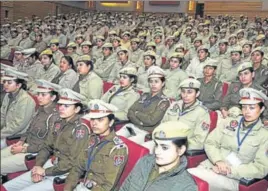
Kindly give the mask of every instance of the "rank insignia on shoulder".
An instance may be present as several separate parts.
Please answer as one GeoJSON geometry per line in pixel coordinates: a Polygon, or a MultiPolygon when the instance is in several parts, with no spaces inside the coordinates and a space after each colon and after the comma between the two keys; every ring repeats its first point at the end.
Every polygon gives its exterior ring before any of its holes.
{"type": "Polygon", "coordinates": [[[95,138],[90,138],[89,144],[89,148],[90,147],[94,146],[96,142],[95,138]]]}
{"type": "Polygon", "coordinates": [[[116,137],[113,138],[113,143],[114,141],[115,145],[119,145],[124,143],[120,138],[116,136],[116,137]]]}
{"type": "Polygon", "coordinates": [[[233,92],[237,92],[239,89],[238,85],[237,87],[236,85],[233,90],[235,91],[233,92]]]}
{"type": "Polygon", "coordinates": [[[124,163],[125,159],[125,156],[121,155],[115,155],[114,158],[114,166],[119,166],[124,163]]]}
{"type": "Polygon", "coordinates": [[[232,120],[230,123],[230,127],[232,128],[236,128],[238,125],[238,121],[236,120],[232,120]]]}
{"type": "Polygon", "coordinates": [[[201,127],[203,127],[201,128],[205,131],[209,130],[210,125],[208,123],[204,122],[203,122],[201,127]]]}
{"type": "Polygon", "coordinates": [[[82,138],[85,136],[85,130],[83,129],[78,129],[80,130],[76,130],[76,138],[79,138],[77,139],[82,138]]]}

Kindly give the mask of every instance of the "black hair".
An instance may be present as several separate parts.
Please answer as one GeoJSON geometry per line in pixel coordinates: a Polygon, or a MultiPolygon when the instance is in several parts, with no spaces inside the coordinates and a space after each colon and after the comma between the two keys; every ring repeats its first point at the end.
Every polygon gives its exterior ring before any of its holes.
{"type": "Polygon", "coordinates": [[[50,44],[55,44],[58,48],[59,44],[60,43],[52,43],[50,44]]]}
{"type": "Polygon", "coordinates": [[[36,51],[32,54],[31,55],[30,57],[33,57],[31,58],[35,57],[35,59],[38,59],[40,54],[38,54],[40,53],[36,51]]]}
{"type": "Polygon", "coordinates": [[[21,88],[19,89],[27,90],[27,82],[23,79],[17,79],[13,80],[18,84],[21,84],[21,88]]]}
{"type": "Polygon", "coordinates": [[[67,55],[61,57],[63,58],[60,59],[65,58],[66,59],[68,63],[74,71],[75,69],[75,68],[73,60],[71,56],[65,56],[67,55]]]}
{"type": "Polygon", "coordinates": [[[178,60],[181,65],[183,61],[183,58],[181,57],[172,57],[169,59],[174,58],[178,59],[178,60]]]}
{"type": "Polygon", "coordinates": [[[110,121],[115,119],[115,115],[114,114],[110,114],[107,116],[109,120],[110,121]]]}
{"type": "Polygon", "coordinates": [[[263,107],[265,107],[265,104],[263,102],[259,102],[258,104],[261,110],[263,107]]]}
{"type": "Polygon", "coordinates": [[[129,76],[130,80],[133,79],[133,80],[132,84],[136,84],[137,82],[137,76],[128,74],[126,75],[129,76]]]}
{"type": "Polygon", "coordinates": [[[55,103],[59,100],[59,93],[55,91],[51,91],[49,92],[51,96],[56,96],[55,100],[52,102],[56,102],[55,103]]]}
{"type": "Polygon", "coordinates": [[[186,148],[187,150],[188,144],[187,138],[180,138],[178,139],[173,139],[172,142],[174,144],[179,148],[180,148],[184,145],[186,148]]]}
{"type": "Polygon", "coordinates": [[[75,108],[80,107],[81,108],[79,112],[77,113],[80,114],[85,114],[86,110],[86,108],[83,104],[79,102],[80,103],[76,103],[74,104],[75,108]]]}

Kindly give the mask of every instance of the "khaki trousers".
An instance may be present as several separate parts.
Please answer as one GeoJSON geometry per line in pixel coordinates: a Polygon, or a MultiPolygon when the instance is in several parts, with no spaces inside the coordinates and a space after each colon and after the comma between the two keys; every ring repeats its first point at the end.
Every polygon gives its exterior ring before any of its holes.
{"type": "Polygon", "coordinates": [[[188,169],[188,172],[193,175],[196,176],[205,181],[208,182],[209,186],[209,191],[238,191],[239,189],[239,183],[237,180],[229,178],[223,175],[218,174],[214,172],[210,169],[206,169],[206,168],[200,165],[197,167],[188,169]]]}
{"type": "Polygon", "coordinates": [[[11,146],[9,146],[1,150],[1,174],[5,174],[10,173],[27,170],[27,168],[25,164],[25,156],[29,153],[20,153],[13,155],[11,152],[11,146]]]}

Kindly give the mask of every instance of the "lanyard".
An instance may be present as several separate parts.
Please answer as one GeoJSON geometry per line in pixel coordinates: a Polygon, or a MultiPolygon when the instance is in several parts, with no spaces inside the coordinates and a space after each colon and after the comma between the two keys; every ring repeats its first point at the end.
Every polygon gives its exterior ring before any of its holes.
{"type": "Polygon", "coordinates": [[[240,138],[240,131],[242,122],[244,122],[244,118],[242,118],[239,123],[237,134],[237,139],[238,147],[237,151],[239,152],[240,150],[240,146],[241,148],[242,144],[246,138],[252,130],[256,124],[257,124],[259,120],[258,120],[252,124],[252,128],[251,126],[243,137],[241,141],[240,138]]]}

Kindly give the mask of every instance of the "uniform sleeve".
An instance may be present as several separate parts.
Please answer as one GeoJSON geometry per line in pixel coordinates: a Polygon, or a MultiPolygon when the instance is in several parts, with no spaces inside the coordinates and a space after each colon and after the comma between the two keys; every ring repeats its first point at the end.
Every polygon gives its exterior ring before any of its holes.
{"type": "Polygon", "coordinates": [[[90,101],[92,99],[100,99],[103,93],[103,81],[99,78],[96,77],[96,75],[93,79],[89,79],[91,80],[87,83],[89,84],[87,90],[88,94],[87,97],[89,100],[87,101],[90,101]]]}
{"type": "Polygon", "coordinates": [[[194,129],[192,134],[188,138],[188,143],[189,147],[188,148],[189,150],[194,149],[198,149],[196,150],[202,149],[204,148],[204,144],[206,139],[209,132],[210,118],[209,113],[205,111],[203,111],[203,115],[201,111],[200,114],[200,115],[197,120],[195,125],[195,129],[194,129]]]}
{"type": "Polygon", "coordinates": [[[66,179],[64,187],[64,191],[73,191],[79,181],[80,178],[86,170],[85,167],[87,159],[87,148],[86,150],[82,150],[79,155],[78,159],[75,164],[72,168],[66,179]]]}
{"type": "Polygon", "coordinates": [[[35,103],[32,98],[31,98],[27,96],[27,97],[21,100],[18,100],[17,104],[16,102],[16,107],[13,113],[13,119],[8,121],[6,121],[6,126],[2,127],[1,128],[1,139],[11,136],[25,129],[29,124],[35,112],[35,103]]]}
{"type": "Polygon", "coordinates": [[[206,141],[205,142],[205,151],[210,161],[214,164],[219,161],[223,160],[221,156],[220,148],[222,143],[221,142],[221,141],[223,134],[222,132],[224,127],[224,124],[220,124],[210,133],[209,134],[206,141]]]}
{"type": "MultiPolygon", "coordinates": [[[[111,59],[111,61],[109,61],[109,65],[104,69],[100,69],[96,67],[95,69],[94,67],[94,72],[103,79],[106,78],[110,77],[109,76],[109,75],[114,67],[115,63],[115,60],[111,59]]],[[[99,60],[103,58],[101,58],[100,57],[97,61],[97,63],[102,64],[102,60],[99,60]]]]}
{"type": "Polygon", "coordinates": [[[160,122],[162,119],[167,109],[170,105],[170,103],[167,99],[167,101],[162,100],[158,105],[155,110],[149,113],[139,112],[137,112],[135,116],[142,122],[144,126],[153,126],[160,122]]]}
{"type": "Polygon", "coordinates": [[[123,110],[114,112],[114,115],[120,120],[128,120],[127,114],[129,110],[129,109],[135,102],[136,101],[139,99],[139,94],[128,94],[126,98],[125,97],[125,102],[126,104],[123,110]]]}
{"type": "Polygon", "coordinates": [[[60,68],[59,70],[58,66],[54,66],[52,70],[50,70],[48,78],[46,80],[50,82],[60,73],[60,68]]]}
{"type": "Polygon", "coordinates": [[[110,95],[111,95],[110,91],[112,91],[115,87],[116,86],[112,86],[106,93],[103,93],[105,94],[101,96],[101,100],[107,103],[108,103],[110,95]]]}
{"type": "MultiPolygon", "coordinates": [[[[101,180],[101,184],[99,184],[96,181],[97,185],[92,188],[91,191],[102,191],[113,190],[116,185],[117,184],[122,173],[126,164],[127,160],[127,148],[123,147],[124,148],[116,148],[116,150],[111,153],[108,159],[104,164],[103,163],[105,169],[107,169],[104,174],[104,180],[101,180]],[[124,157],[124,162],[119,165],[117,165],[116,166],[115,161],[117,157],[124,157]]],[[[93,176],[93,181],[95,181],[93,176]]],[[[120,146],[119,144],[117,147],[120,146]]]]}
{"type": "Polygon", "coordinates": [[[64,157],[63,160],[59,160],[58,164],[46,169],[44,173],[48,176],[54,176],[61,175],[68,172],[72,167],[74,165],[77,158],[81,150],[82,149],[86,147],[88,141],[88,137],[89,133],[87,127],[82,125],[80,129],[84,130],[86,132],[84,136],[81,138],[74,138],[73,143],[70,148],[69,151],[70,151],[68,157],[64,157]]]}
{"type": "Polygon", "coordinates": [[[136,117],[135,113],[137,110],[137,108],[139,104],[140,99],[138,100],[129,108],[127,116],[130,121],[135,124],[141,124],[142,122],[136,117]]]}
{"type": "Polygon", "coordinates": [[[265,136],[266,136],[262,142],[260,143],[259,148],[257,151],[256,156],[254,160],[247,164],[242,164],[236,167],[231,167],[231,174],[226,175],[231,178],[238,179],[238,180],[242,178],[251,179],[258,178],[256,179],[261,179],[265,177],[268,173],[268,137],[268,133],[266,133],[265,136]]]}
{"type": "Polygon", "coordinates": [[[211,102],[203,104],[209,109],[212,110],[216,110],[220,109],[221,105],[221,100],[220,102],[222,95],[222,83],[220,82],[218,82],[217,86],[214,92],[214,98],[215,99],[211,100],[211,102]]]}
{"type": "Polygon", "coordinates": [[[117,63],[116,64],[111,71],[107,81],[112,82],[116,81],[118,74],[119,76],[119,72],[118,68],[117,63]]]}
{"type": "Polygon", "coordinates": [[[193,71],[195,66],[195,62],[194,64],[195,59],[193,59],[190,63],[186,69],[186,73],[187,73],[189,77],[195,77],[195,74],[194,76],[193,71]]]}
{"type": "Polygon", "coordinates": [[[78,76],[74,71],[72,72],[68,75],[65,76],[64,80],[60,80],[60,81],[59,85],[63,88],[67,88],[72,89],[77,81],[78,81],[78,76]]]}

